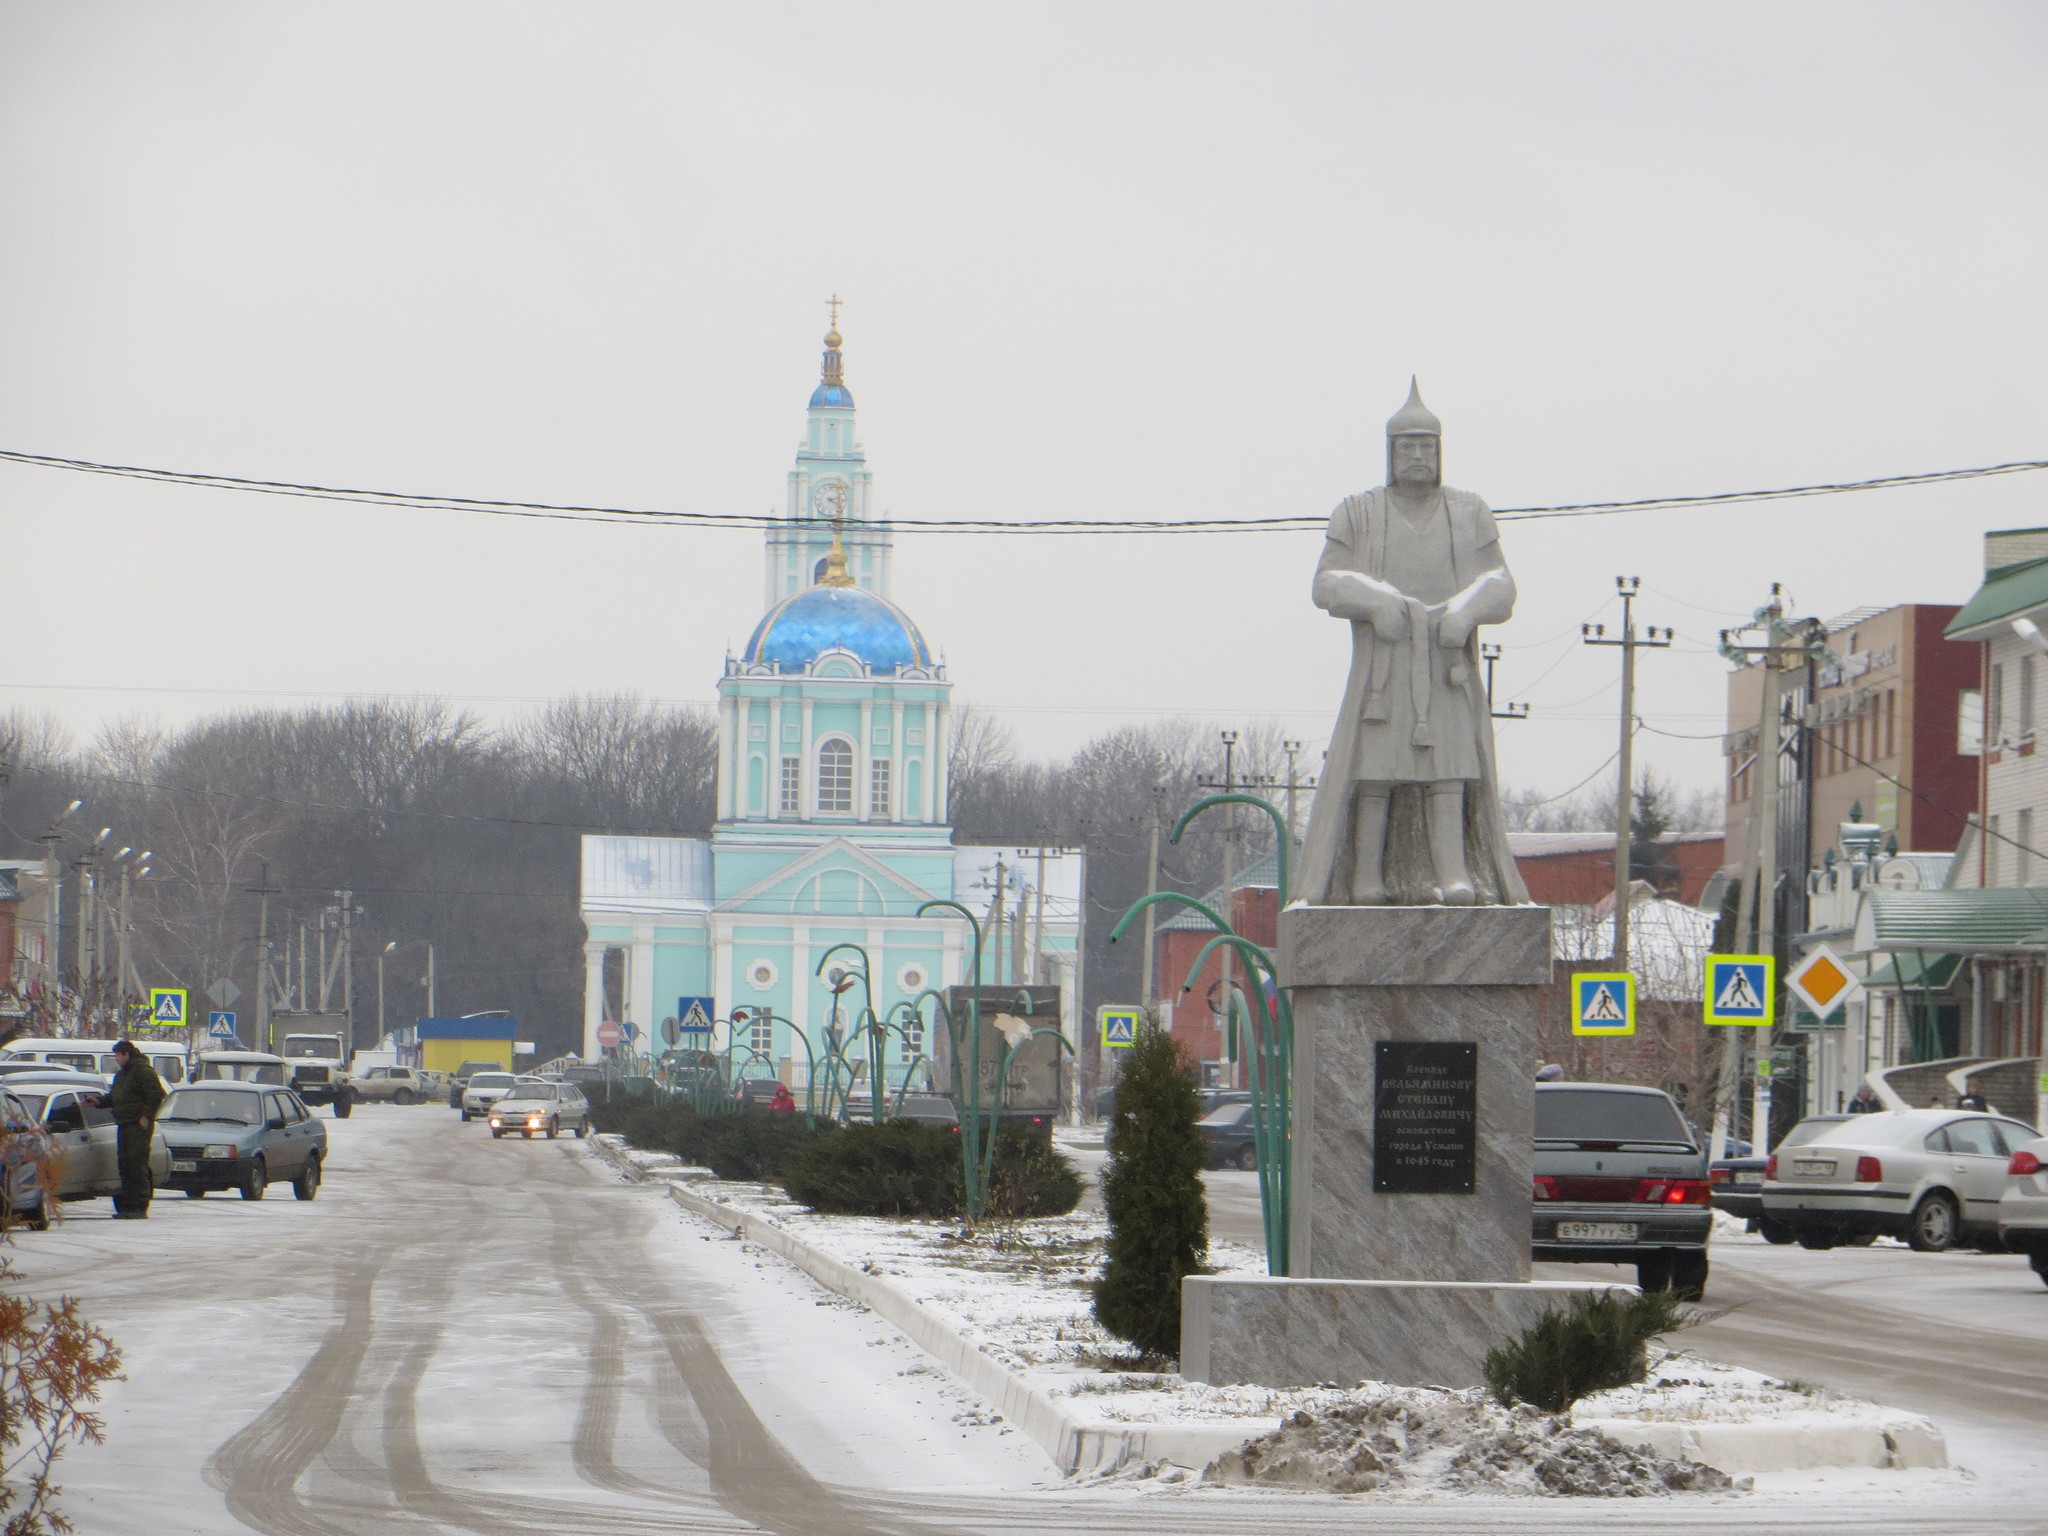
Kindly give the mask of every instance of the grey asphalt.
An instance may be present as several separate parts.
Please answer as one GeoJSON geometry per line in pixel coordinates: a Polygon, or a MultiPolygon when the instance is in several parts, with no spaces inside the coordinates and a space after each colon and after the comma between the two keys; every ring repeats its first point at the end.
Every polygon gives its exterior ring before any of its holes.
{"type": "MultiPolygon", "coordinates": [[[[571,1142],[495,1143],[440,1108],[367,1107],[335,1130],[333,1164],[318,1202],[161,1201],[149,1223],[111,1223],[99,1203],[15,1244],[16,1280],[39,1294],[70,1293],[124,1345],[128,1380],[108,1397],[106,1446],[76,1450],[60,1467],[66,1506],[83,1532],[363,1536],[390,1532],[565,1533],[774,1532],[784,1536],[966,1536],[970,1533],[1401,1533],[1828,1531],[1872,1535],[2027,1531],[2034,1505],[1987,1491],[1959,1500],[1954,1482],[1792,1500],[1777,1494],[1640,1501],[1470,1500],[1411,1502],[1129,1485],[1066,1487],[1034,1445],[988,1418],[904,1339],[773,1258],[679,1212],[656,1186],[622,1184],[571,1142]]],[[[1218,1189],[1219,1226],[1254,1208],[1228,1183],[1218,1189]]]]}

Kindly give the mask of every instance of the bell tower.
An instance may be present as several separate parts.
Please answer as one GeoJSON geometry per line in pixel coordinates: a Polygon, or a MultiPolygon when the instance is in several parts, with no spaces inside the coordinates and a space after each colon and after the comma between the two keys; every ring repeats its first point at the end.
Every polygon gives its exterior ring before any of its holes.
{"type": "Polygon", "coordinates": [[[892,576],[892,534],[871,508],[871,475],[856,433],[855,405],[844,376],[843,340],[836,323],[841,302],[835,295],[829,302],[831,321],[825,340],[820,379],[808,402],[806,431],[788,478],[787,499],[781,522],[767,533],[765,605],[770,606],[822,580],[833,548],[835,524],[843,528],[844,576],[850,583],[887,598],[892,576]]]}

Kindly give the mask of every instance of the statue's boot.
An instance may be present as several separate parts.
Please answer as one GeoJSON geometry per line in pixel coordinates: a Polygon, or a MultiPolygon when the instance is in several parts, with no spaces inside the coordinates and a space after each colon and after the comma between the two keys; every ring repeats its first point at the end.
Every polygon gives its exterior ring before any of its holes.
{"type": "Polygon", "coordinates": [[[1354,799],[1354,852],[1351,897],[1353,905],[1372,906],[1388,904],[1383,868],[1390,799],[1390,792],[1361,786],[1354,799]]]}
{"type": "Polygon", "coordinates": [[[1461,780],[1429,785],[1426,794],[1427,831],[1433,866],[1437,876],[1439,901],[1445,906],[1475,905],[1477,896],[1465,857],[1464,804],[1465,786],[1461,780]]]}

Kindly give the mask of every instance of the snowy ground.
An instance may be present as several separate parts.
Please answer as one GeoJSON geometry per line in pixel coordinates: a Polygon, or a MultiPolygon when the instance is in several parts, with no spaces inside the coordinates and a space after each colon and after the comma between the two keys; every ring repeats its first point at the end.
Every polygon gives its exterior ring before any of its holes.
{"type": "MultiPolygon", "coordinates": [[[[1297,1412],[1325,1413],[1385,1392],[1379,1384],[1287,1390],[1193,1383],[1132,1361],[1128,1347],[1102,1331],[1092,1318],[1089,1287],[1100,1270],[1107,1225],[1097,1212],[969,1231],[956,1222],[818,1215],[790,1200],[777,1186],[693,1178],[688,1185],[698,1195],[771,1219],[823,1252],[867,1273],[882,1276],[948,1320],[979,1347],[1054,1395],[1068,1397],[1088,1419],[1105,1424],[1242,1422],[1250,1436],[1297,1412]]],[[[1789,1426],[1899,1417],[1895,1411],[1680,1351],[1660,1351],[1646,1383],[1588,1397],[1570,1415],[1575,1423],[1616,1419],[1697,1424],[1771,1420],[1789,1426]]],[[[1244,1244],[1222,1241],[1212,1245],[1211,1263],[1222,1271],[1264,1273],[1263,1258],[1244,1244]]]]}

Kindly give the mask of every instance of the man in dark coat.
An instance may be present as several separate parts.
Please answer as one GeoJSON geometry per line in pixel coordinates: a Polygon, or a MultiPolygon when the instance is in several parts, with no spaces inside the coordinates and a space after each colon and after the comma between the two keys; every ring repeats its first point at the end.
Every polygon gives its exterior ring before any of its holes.
{"type": "Polygon", "coordinates": [[[145,1054],[123,1039],[112,1050],[119,1066],[108,1093],[108,1105],[117,1128],[117,1148],[121,1188],[114,1201],[116,1219],[146,1219],[153,1191],[150,1167],[150,1152],[156,1115],[166,1095],[163,1084],[145,1054]]]}

